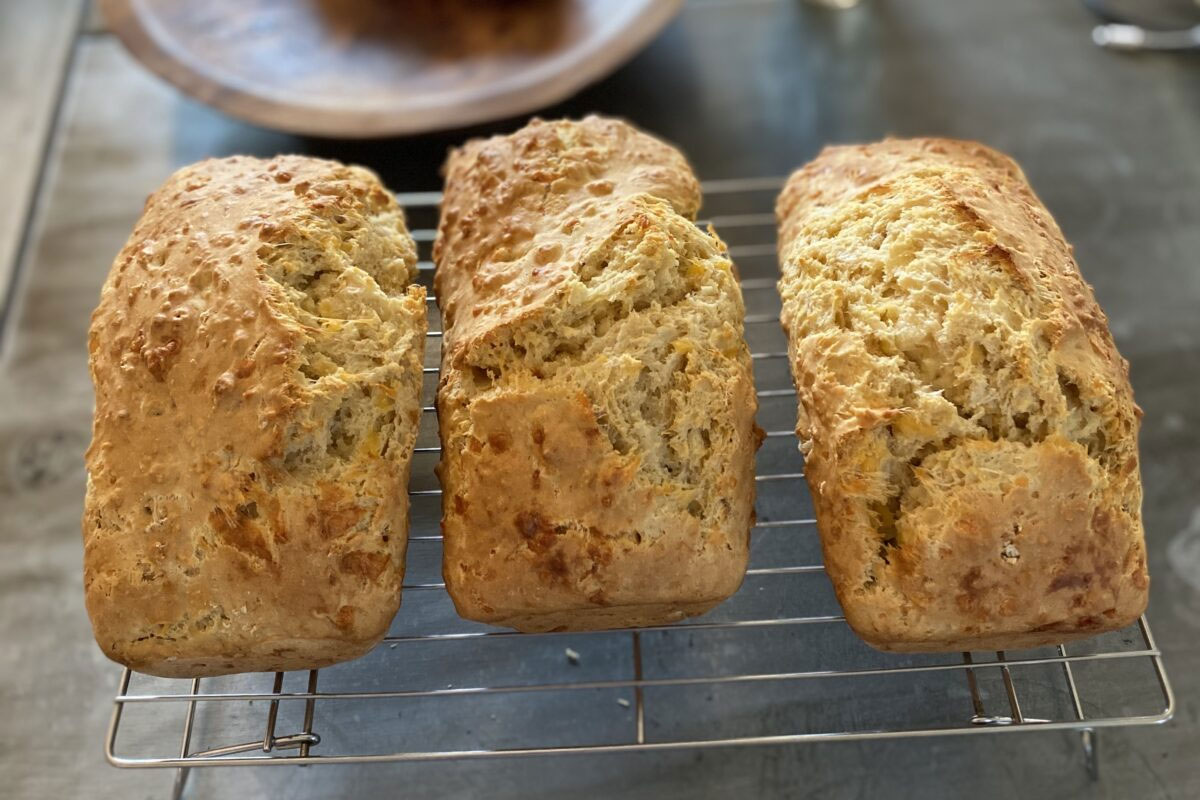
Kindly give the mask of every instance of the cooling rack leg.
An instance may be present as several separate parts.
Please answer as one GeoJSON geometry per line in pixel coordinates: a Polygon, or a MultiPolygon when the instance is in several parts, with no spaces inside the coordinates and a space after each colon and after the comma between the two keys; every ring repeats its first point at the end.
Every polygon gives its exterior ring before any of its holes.
{"type": "MultiPolygon", "coordinates": [[[[1012,714],[1011,720],[1013,724],[1021,724],[1025,722],[1024,716],[1020,706],[1019,700],[1009,666],[1002,666],[1001,671],[1012,714]]],[[[1006,657],[1004,651],[996,651],[997,660],[1001,662],[1006,662],[1006,657]]]]}
{"type": "MultiPolygon", "coordinates": [[[[978,685],[975,674],[973,669],[968,668],[963,671],[965,675],[971,697],[973,714],[972,723],[977,724],[983,724],[987,721],[985,708],[980,694],[978,685]]],[[[962,654],[964,663],[969,664],[973,663],[973,659],[970,652],[963,652],[962,654]]]]}
{"type": "Polygon", "coordinates": [[[1083,748],[1087,772],[1090,780],[1094,782],[1099,781],[1099,765],[1097,748],[1098,742],[1095,729],[1089,728],[1081,730],[1081,743],[1083,748]]]}
{"type": "Polygon", "coordinates": [[[180,800],[185,789],[188,776],[190,772],[190,768],[177,768],[171,795],[172,800],[180,800]]]}
{"type": "MultiPolygon", "coordinates": [[[[635,689],[636,717],[636,736],[638,744],[645,744],[644,717],[644,701],[642,688],[639,684],[635,689]]],[[[632,637],[632,644],[635,680],[640,682],[643,678],[643,669],[641,653],[640,636],[639,632],[633,632],[632,637]]]]}
{"type": "MultiPolygon", "coordinates": [[[[123,701],[118,699],[115,703],[106,739],[105,748],[106,755],[111,761],[116,751],[116,742],[124,705],[123,701]]],[[[131,671],[127,667],[122,670],[117,697],[122,698],[127,694],[131,678],[131,671]]]]}
{"type": "MultiPolygon", "coordinates": [[[[303,732],[307,739],[300,746],[299,753],[301,757],[308,757],[313,737],[319,743],[319,737],[314,737],[313,732],[313,727],[315,707],[315,699],[310,698],[306,701],[303,732]]],[[[317,690],[318,670],[309,670],[308,694],[315,694],[317,690]]]]}
{"type": "MultiPolygon", "coordinates": [[[[276,699],[270,702],[267,722],[262,744],[262,749],[264,753],[269,753],[274,749],[275,743],[275,731],[278,713],[279,701],[276,699]]],[[[272,694],[277,695],[281,693],[284,672],[275,672],[272,694]]]]}
{"type": "MultiPolygon", "coordinates": [[[[196,706],[196,700],[189,701],[185,718],[180,750],[180,758],[187,758],[194,725],[196,706]]],[[[172,790],[172,800],[180,800],[186,787],[186,783],[190,772],[190,768],[177,768],[172,790]]],[[[193,678],[191,686],[191,695],[198,695],[200,686],[200,678],[193,678]]]]}
{"type": "MultiPolygon", "coordinates": [[[[1082,703],[1074,677],[1073,671],[1069,662],[1063,660],[1062,664],[1075,715],[1078,720],[1084,720],[1084,712],[1082,707],[1082,703]]],[[[1061,643],[1058,647],[1059,654],[1064,659],[1068,657],[1067,649],[1061,643]]]]}
{"type": "MultiPolygon", "coordinates": [[[[1096,732],[1094,728],[1086,728],[1081,731],[1081,739],[1085,760],[1085,765],[1089,778],[1093,781],[1099,781],[1099,767],[1096,749],[1097,745],[1096,732]]],[[[1081,699],[1070,663],[1064,661],[1062,665],[1076,718],[1082,721],[1085,717],[1081,699]]],[[[1057,648],[1061,657],[1066,658],[1068,654],[1065,646],[1060,644],[1057,648]]]]}

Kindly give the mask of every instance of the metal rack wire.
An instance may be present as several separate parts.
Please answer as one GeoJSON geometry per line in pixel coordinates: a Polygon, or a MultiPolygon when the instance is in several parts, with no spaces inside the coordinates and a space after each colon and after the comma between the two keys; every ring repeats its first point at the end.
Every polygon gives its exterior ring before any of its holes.
{"type": "MultiPolygon", "coordinates": [[[[517,634],[457,619],[440,578],[439,497],[432,469],[440,450],[431,413],[441,334],[430,333],[426,355],[425,416],[413,460],[411,544],[403,607],[384,642],[365,658],[319,672],[185,680],[157,679],[123,670],[105,743],[106,758],[116,767],[178,767],[177,795],[190,767],[388,762],[604,753],[1046,730],[1080,730],[1089,770],[1096,771],[1094,732],[1098,728],[1162,723],[1172,717],[1175,700],[1146,618],[1129,629],[1073,645],[1020,652],[902,655],[877,653],[859,642],[844,623],[820,564],[811,507],[791,429],[795,411],[774,285],[774,223],[770,206],[781,179],[713,181],[704,186],[712,223],[728,241],[740,269],[760,404],[759,423],[768,433],[758,466],[759,509],[746,581],[738,595],[702,618],[670,626],[582,633],[517,634]]],[[[401,195],[415,229],[424,256],[432,239],[437,193],[401,195]]],[[[423,260],[421,277],[427,280],[433,265],[423,260]]]]}

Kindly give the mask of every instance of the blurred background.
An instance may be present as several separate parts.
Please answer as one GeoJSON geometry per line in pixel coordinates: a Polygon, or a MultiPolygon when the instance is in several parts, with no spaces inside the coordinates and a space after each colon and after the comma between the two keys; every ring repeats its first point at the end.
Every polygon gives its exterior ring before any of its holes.
{"type": "MultiPolygon", "coordinates": [[[[1141,444],[1152,589],[1150,616],[1179,700],[1175,719],[1163,726],[1101,731],[1098,780],[1086,773],[1078,734],[1050,733],[512,761],[193,772],[186,796],[413,797],[662,796],[1200,798],[1200,409],[1200,57],[1196,49],[1200,8],[1191,0],[1010,0],[1006,2],[731,0],[480,3],[226,0],[198,3],[133,0],[104,3],[106,14],[83,0],[2,0],[0,11],[0,165],[6,186],[0,217],[0,797],[169,797],[173,771],[119,771],[105,764],[101,746],[119,671],[94,646],[82,606],[79,526],[92,398],[86,367],[86,327],[102,281],[150,192],[180,165],[212,156],[299,152],[368,165],[396,192],[436,191],[445,150],[471,136],[512,131],[530,116],[619,115],[681,147],[703,180],[781,178],[829,144],[917,134],[977,139],[1014,156],[1060,224],[1109,319],[1144,413],[1141,444]]],[[[769,278],[770,259],[742,271],[769,278]]],[[[769,220],[757,236],[773,237],[769,220]]]]}

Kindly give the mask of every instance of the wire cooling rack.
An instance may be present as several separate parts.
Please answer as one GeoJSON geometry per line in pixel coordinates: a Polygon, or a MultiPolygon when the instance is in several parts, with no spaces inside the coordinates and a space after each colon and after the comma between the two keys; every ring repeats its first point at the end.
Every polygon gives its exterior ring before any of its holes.
{"type": "MultiPolygon", "coordinates": [[[[758,422],[768,433],[757,462],[758,520],[752,535],[750,570],[739,593],[704,617],[670,626],[583,633],[518,634],[458,619],[441,582],[440,492],[433,470],[439,451],[433,403],[440,343],[436,305],[430,304],[431,333],[427,342],[423,417],[413,464],[411,535],[403,606],[384,642],[362,659],[318,671],[172,681],[123,671],[104,748],[109,762],[120,767],[176,767],[178,795],[190,767],[225,765],[284,765],[540,756],[1046,730],[1081,730],[1089,770],[1096,771],[1094,732],[1097,728],[1162,723],[1175,711],[1173,694],[1148,622],[1072,645],[1009,653],[883,654],[870,649],[849,632],[823,571],[811,506],[793,433],[795,408],[776,291],[773,201],[782,179],[712,181],[704,186],[708,219],[728,242],[741,274],[760,410],[758,422]]],[[[435,234],[437,193],[400,195],[424,259],[435,234]]],[[[433,264],[420,262],[422,282],[428,283],[433,264]]]]}

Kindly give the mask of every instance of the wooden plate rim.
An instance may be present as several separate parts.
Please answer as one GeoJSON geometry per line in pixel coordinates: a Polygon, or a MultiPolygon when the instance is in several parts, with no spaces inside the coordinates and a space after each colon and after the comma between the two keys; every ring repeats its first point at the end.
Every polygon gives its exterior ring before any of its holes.
{"type": "Polygon", "coordinates": [[[363,138],[415,133],[459,127],[524,113],[558,102],[599,79],[631,59],[677,14],[683,0],[644,0],[625,27],[611,29],[605,37],[584,40],[585,46],[553,53],[549,60],[507,76],[500,84],[485,84],[451,102],[424,99],[431,95],[414,95],[418,102],[394,105],[386,108],[334,109],[312,106],[276,93],[270,97],[248,85],[237,86],[220,83],[191,64],[187,58],[165,46],[162,37],[155,35],[137,9],[141,0],[98,0],[107,25],[136,59],[163,79],[203,103],[260,126],[311,135],[363,138]]]}

